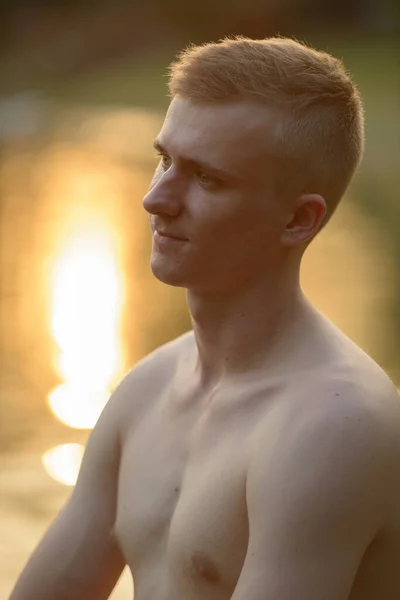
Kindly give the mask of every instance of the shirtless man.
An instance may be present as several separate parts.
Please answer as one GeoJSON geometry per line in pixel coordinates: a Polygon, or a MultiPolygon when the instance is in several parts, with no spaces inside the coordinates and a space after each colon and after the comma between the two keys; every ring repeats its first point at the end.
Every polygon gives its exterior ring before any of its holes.
{"type": "Polygon", "coordinates": [[[398,600],[400,596],[400,401],[393,384],[379,366],[309,303],[299,285],[300,260],[307,245],[332,215],[359,162],[363,146],[363,117],[360,96],[338,60],[288,39],[253,40],[236,38],[187,50],[170,69],[171,104],[155,146],[161,157],[149,192],[143,201],[153,230],[152,271],[164,283],[185,288],[194,329],[156,350],[132,369],[113,394],[90,437],[76,487],[70,499],[31,557],[13,592],[11,600],[102,600],[108,597],[126,563],[134,578],[135,600],[398,600]]]}

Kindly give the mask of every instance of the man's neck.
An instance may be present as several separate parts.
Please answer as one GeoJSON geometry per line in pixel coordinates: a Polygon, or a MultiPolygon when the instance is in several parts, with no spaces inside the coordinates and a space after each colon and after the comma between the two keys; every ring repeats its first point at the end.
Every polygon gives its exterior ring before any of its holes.
{"type": "Polygon", "coordinates": [[[285,281],[283,279],[258,282],[252,285],[244,286],[233,294],[201,294],[187,290],[187,302],[191,317],[198,351],[196,368],[200,380],[206,385],[218,382],[230,376],[265,367],[273,367],[283,357],[287,358],[287,353],[293,345],[294,336],[301,335],[306,319],[310,312],[310,305],[302,293],[297,276],[285,281]]]}

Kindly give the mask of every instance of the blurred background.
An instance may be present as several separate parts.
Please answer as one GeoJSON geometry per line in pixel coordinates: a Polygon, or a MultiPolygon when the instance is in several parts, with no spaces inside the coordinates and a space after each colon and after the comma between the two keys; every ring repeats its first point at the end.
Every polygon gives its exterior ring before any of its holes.
{"type": "MultiPolygon", "coordinates": [[[[146,353],[190,327],[183,291],[164,286],[153,278],[148,265],[151,240],[147,218],[141,203],[156,163],[151,146],[167,108],[166,69],[178,50],[189,44],[216,40],[230,33],[258,37],[279,34],[294,36],[343,59],[359,87],[365,101],[367,146],[364,162],[332,222],[309,248],[303,264],[302,283],[311,300],[384,368],[396,384],[400,386],[400,178],[400,87],[399,0],[226,0],[189,3],[183,0],[157,1],[89,0],[50,2],[43,0],[0,0],[0,598],[7,598],[26,560],[55,515],[71,493],[87,439],[105,402],[124,374],[146,353]]],[[[132,598],[133,582],[126,571],[111,597],[115,600],[132,598]]]]}

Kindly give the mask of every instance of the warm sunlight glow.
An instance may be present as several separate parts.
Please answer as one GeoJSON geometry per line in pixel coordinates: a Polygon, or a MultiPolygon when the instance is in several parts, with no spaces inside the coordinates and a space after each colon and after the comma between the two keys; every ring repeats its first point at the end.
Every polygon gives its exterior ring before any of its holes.
{"type": "Polygon", "coordinates": [[[68,486],[75,486],[84,452],[84,447],[80,444],[65,444],[56,447],[46,452],[42,458],[42,461],[45,469],[52,478],[61,483],[68,486]]]}
{"type": "Polygon", "coordinates": [[[109,390],[95,390],[90,388],[85,389],[84,385],[76,386],[67,383],[59,386],[52,391],[49,395],[48,401],[52,411],[58,419],[68,426],[77,429],[92,429],[95,425],[101,412],[110,396],[109,390]]]}
{"type": "Polygon", "coordinates": [[[60,374],[66,382],[72,382],[78,386],[82,384],[86,387],[89,382],[95,384],[95,389],[105,388],[110,384],[119,366],[120,358],[119,324],[121,316],[122,300],[121,284],[112,241],[106,231],[97,231],[91,234],[80,234],[70,241],[55,265],[53,282],[52,315],[51,323],[53,335],[60,349],[60,354],[58,366],[60,374]]]}
{"type": "MultiPolygon", "coordinates": [[[[80,429],[93,429],[110,395],[110,390],[115,379],[120,373],[122,363],[120,333],[123,292],[115,240],[105,224],[103,228],[97,222],[96,226],[86,226],[69,238],[53,263],[51,291],[51,330],[58,349],[56,368],[64,382],[50,392],[48,398],[49,406],[56,417],[69,427],[80,429]]],[[[47,472],[58,481],[73,486],[81,446],[65,445],[49,451],[43,459],[47,472]]]]}

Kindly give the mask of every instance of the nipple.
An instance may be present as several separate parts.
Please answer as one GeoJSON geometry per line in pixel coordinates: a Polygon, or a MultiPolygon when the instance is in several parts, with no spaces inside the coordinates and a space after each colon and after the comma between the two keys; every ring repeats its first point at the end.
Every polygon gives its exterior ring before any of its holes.
{"type": "Polygon", "coordinates": [[[220,579],[220,574],[214,564],[204,553],[200,552],[195,552],[191,558],[191,563],[194,573],[201,577],[209,583],[214,584],[218,583],[220,579]]]}

